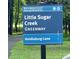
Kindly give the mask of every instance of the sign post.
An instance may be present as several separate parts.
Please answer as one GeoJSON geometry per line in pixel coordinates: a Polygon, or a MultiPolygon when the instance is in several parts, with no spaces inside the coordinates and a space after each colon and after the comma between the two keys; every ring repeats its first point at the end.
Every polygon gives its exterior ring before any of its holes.
{"type": "Polygon", "coordinates": [[[46,59],[46,46],[45,45],[41,45],[41,59],[46,59]]]}
{"type": "Polygon", "coordinates": [[[35,5],[29,6],[30,5],[26,6],[23,6],[22,11],[23,9],[23,38],[24,36],[23,43],[26,45],[41,45],[41,59],[46,59],[46,49],[45,45],[54,44],[62,44],[63,42],[63,15],[62,17],[63,13],[63,9],[62,5],[41,5],[33,6],[35,5]]]}

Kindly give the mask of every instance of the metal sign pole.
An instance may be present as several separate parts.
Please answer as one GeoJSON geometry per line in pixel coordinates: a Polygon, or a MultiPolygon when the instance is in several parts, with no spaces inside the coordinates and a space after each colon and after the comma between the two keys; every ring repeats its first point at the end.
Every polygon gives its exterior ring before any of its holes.
{"type": "Polygon", "coordinates": [[[46,46],[45,45],[41,45],[41,59],[46,59],[46,46]]]}
{"type": "MultiPolygon", "coordinates": [[[[41,59],[46,59],[46,45],[41,45],[41,59]]],[[[46,2],[48,1],[42,1],[42,0],[38,3],[41,5],[45,3],[46,2]]]]}

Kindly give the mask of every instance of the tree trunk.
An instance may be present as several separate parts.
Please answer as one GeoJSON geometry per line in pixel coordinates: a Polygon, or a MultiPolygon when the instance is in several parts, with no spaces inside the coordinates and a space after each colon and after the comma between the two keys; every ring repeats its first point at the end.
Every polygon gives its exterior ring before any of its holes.
{"type": "Polygon", "coordinates": [[[70,20],[68,26],[69,36],[70,34],[70,20]]]}
{"type": "Polygon", "coordinates": [[[65,23],[65,33],[67,37],[67,20],[65,23]]]}
{"type": "Polygon", "coordinates": [[[30,4],[32,2],[29,0],[27,0],[27,4],[30,4]]]}
{"type": "Polygon", "coordinates": [[[13,23],[13,0],[8,0],[8,34],[11,35],[12,35],[13,23]]]}
{"type": "Polygon", "coordinates": [[[15,27],[15,31],[18,32],[18,26],[17,28],[19,17],[19,0],[18,1],[18,8],[16,8],[16,14],[17,18],[16,16],[15,27]]]}

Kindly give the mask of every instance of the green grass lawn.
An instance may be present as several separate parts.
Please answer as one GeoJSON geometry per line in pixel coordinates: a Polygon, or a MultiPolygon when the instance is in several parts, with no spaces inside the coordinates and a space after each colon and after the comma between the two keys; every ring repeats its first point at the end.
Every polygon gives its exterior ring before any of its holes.
{"type": "MultiPolygon", "coordinates": [[[[9,59],[41,59],[41,55],[39,54],[41,54],[40,45],[23,45],[22,41],[18,41],[20,42],[17,42],[11,51],[11,56],[10,54],[9,59]]],[[[46,46],[46,50],[47,56],[46,54],[47,59],[62,59],[62,57],[68,54],[70,50],[70,42],[68,41],[63,41],[65,42],[61,45],[48,45],[46,46]]]]}

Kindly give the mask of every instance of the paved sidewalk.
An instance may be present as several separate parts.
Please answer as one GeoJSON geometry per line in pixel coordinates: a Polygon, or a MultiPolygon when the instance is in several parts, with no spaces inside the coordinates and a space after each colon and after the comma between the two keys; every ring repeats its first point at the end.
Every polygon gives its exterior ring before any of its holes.
{"type": "Polygon", "coordinates": [[[63,59],[70,59],[70,54],[69,54],[65,56],[64,57],[63,59]]]}
{"type": "Polygon", "coordinates": [[[14,46],[16,42],[22,40],[22,35],[18,35],[14,36],[9,35],[8,38],[8,57],[10,55],[12,47],[14,46]]]}

